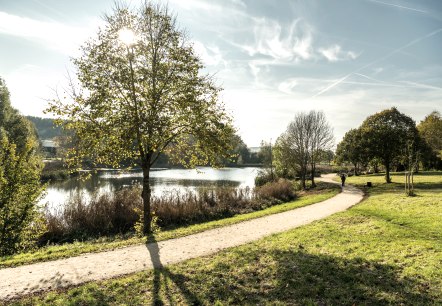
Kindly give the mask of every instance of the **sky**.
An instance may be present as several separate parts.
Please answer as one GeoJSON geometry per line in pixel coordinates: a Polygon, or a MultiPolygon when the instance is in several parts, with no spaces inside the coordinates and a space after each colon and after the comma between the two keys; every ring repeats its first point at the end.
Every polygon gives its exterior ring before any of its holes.
{"type": "MultiPolygon", "coordinates": [[[[214,74],[218,84],[224,89],[221,98],[234,118],[235,128],[248,146],[258,146],[262,140],[274,142],[297,113],[313,110],[322,110],[333,128],[337,144],[349,129],[358,127],[367,116],[394,106],[418,122],[434,110],[442,112],[442,0],[277,0],[162,0],[176,16],[180,28],[185,29],[205,67],[205,73],[214,74]]],[[[102,15],[111,13],[115,1],[103,0],[0,0],[0,75],[6,82],[11,94],[12,105],[25,115],[46,116],[43,111],[47,106],[46,100],[56,97],[54,91],[66,85],[68,73],[76,74],[71,59],[80,55],[79,47],[103,25],[102,15]]],[[[136,7],[142,0],[129,0],[129,4],[136,7]]]]}

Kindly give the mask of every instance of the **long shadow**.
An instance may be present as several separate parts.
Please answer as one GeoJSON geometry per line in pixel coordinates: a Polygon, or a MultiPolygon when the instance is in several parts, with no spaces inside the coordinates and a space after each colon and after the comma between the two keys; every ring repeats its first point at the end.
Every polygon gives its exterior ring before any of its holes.
{"type": "MultiPolygon", "coordinates": [[[[231,275],[227,273],[224,282],[205,284],[211,288],[209,295],[204,298],[206,302],[225,301],[227,293],[228,302],[234,305],[239,304],[259,305],[263,304],[316,305],[433,305],[437,304],[437,297],[432,296],[428,284],[422,280],[401,276],[401,268],[366,260],[362,258],[347,259],[325,255],[310,254],[301,250],[289,251],[276,250],[276,251],[265,252],[259,256],[269,262],[266,269],[258,268],[245,260],[235,260],[240,264],[237,268],[244,272],[240,275],[231,275]]],[[[223,267],[214,266],[209,273],[219,274],[223,267]]],[[[246,253],[237,255],[245,258],[250,257],[246,253]]]]}
{"type": "Polygon", "coordinates": [[[420,285],[417,280],[401,276],[398,268],[393,266],[370,261],[360,258],[346,259],[325,255],[315,255],[300,251],[276,251],[271,255],[278,260],[278,284],[273,293],[277,301],[280,298],[284,300],[291,298],[322,304],[349,304],[380,305],[389,303],[421,305],[430,303],[431,299],[425,290],[416,290],[420,285]],[[294,265],[286,265],[290,262],[294,265]]]}
{"type": "MultiPolygon", "coordinates": [[[[194,265],[190,268],[180,264],[183,274],[174,272],[162,265],[158,243],[154,242],[146,245],[155,268],[152,289],[152,305],[174,305],[181,304],[190,305],[214,305],[217,301],[231,305],[404,305],[442,305],[442,293],[437,289],[438,283],[420,276],[413,277],[404,275],[401,265],[391,265],[359,257],[351,258],[339,257],[326,254],[310,254],[301,246],[294,246],[290,249],[279,249],[276,244],[261,249],[247,246],[231,249],[227,261],[218,255],[210,262],[210,266],[194,265]]],[[[73,305],[101,305],[116,304],[115,296],[98,285],[70,293],[73,305]]],[[[118,302],[139,305],[143,302],[143,297],[126,297],[118,302]]],[[[107,290],[122,290],[126,289],[112,286],[107,290]]]]}
{"type": "Polygon", "coordinates": [[[160,256],[160,250],[157,242],[155,239],[154,235],[150,235],[147,240],[146,247],[149,252],[154,269],[154,274],[152,294],[153,295],[152,304],[156,306],[165,304],[161,295],[161,285],[164,284],[164,295],[168,302],[167,304],[171,305],[175,304],[173,297],[173,288],[170,287],[169,282],[173,282],[174,288],[178,289],[188,305],[201,305],[202,303],[196,295],[191,290],[187,288],[186,283],[190,280],[183,275],[171,272],[169,269],[162,264],[160,256]]]}
{"type": "MultiPolygon", "coordinates": [[[[416,222],[416,219],[412,220],[408,220],[408,216],[399,216],[393,212],[374,210],[359,208],[358,212],[364,216],[387,223],[399,229],[405,230],[408,232],[404,234],[403,238],[424,240],[438,240],[442,239],[442,232],[440,232],[439,228],[432,227],[425,223],[424,224],[424,220],[417,220],[421,222],[416,222]]],[[[383,238],[391,238],[391,240],[398,240],[397,232],[392,232],[390,233],[383,233],[383,238]]]]}
{"type": "MultiPolygon", "coordinates": [[[[377,188],[368,188],[364,185],[360,184],[355,186],[367,192],[368,190],[371,195],[383,194],[385,193],[389,194],[394,193],[404,193],[404,183],[392,182],[394,183],[387,184],[383,183],[373,185],[377,188]]],[[[436,191],[442,190],[442,183],[415,182],[414,185],[415,192],[417,193],[417,196],[419,196],[419,192],[436,191]]]]}
{"type": "Polygon", "coordinates": [[[421,182],[417,182],[419,183],[414,183],[414,187],[417,189],[431,190],[436,189],[442,189],[442,183],[437,183],[421,182]]]}

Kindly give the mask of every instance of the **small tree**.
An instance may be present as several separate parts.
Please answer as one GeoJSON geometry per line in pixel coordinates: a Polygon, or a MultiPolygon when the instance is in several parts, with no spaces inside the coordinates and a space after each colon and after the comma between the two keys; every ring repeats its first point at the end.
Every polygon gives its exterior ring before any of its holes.
{"type": "Polygon", "coordinates": [[[321,152],[330,149],[334,141],[333,130],[327,121],[325,115],[322,111],[312,111],[308,113],[307,118],[308,125],[311,130],[309,134],[311,138],[309,142],[309,146],[308,151],[309,151],[310,163],[311,177],[312,187],[316,186],[314,179],[316,170],[316,165],[321,158],[321,152]]]}
{"type": "Polygon", "coordinates": [[[341,142],[337,145],[336,156],[338,163],[346,162],[350,162],[354,167],[354,175],[358,175],[360,166],[366,159],[366,149],[363,142],[362,138],[362,134],[360,129],[350,129],[345,135],[341,142]]]}
{"type": "Polygon", "coordinates": [[[417,168],[419,163],[420,153],[414,141],[411,141],[406,145],[405,150],[406,161],[407,165],[407,169],[405,172],[405,194],[408,196],[413,196],[415,195],[414,190],[414,174],[417,168]]]}
{"type": "Polygon", "coordinates": [[[323,112],[310,111],[308,114],[302,113],[297,114],[292,122],[288,126],[286,131],[277,139],[275,147],[275,162],[280,168],[285,168],[289,171],[297,172],[300,178],[302,187],[306,189],[307,170],[310,165],[311,173],[312,186],[315,187],[314,176],[316,168],[316,164],[320,158],[320,152],[330,149],[333,139],[332,130],[326,120],[323,112]]]}
{"type": "Polygon", "coordinates": [[[102,163],[117,167],[120,161],[129,159],[141,167],[143,172],[142,195],[144,206],[144,234],[151,233],[151,212],[150,205],[151,189],[149,180],[151,167],[164,151],[172,161],[190,167],[209,164],[216,165],[231,149],[230,141],[234,132],[231,123],[231,119],[218,99],[220,88],[215,85],[211,77],[201,74],[202,64],[183,31],[178,29],[175,18],[170,15],[166,7],[146,1],[137,9],[131,9],[123,5],[116,5],[112,15],[105,16],[106,25],[98,31],[96,38],[88,41],[82,48],[82,55],[74,60],[81,89],[72,85],[68,93],[70,99],[55,99],[48,110],[63,118],[67,119],[66,128],[74,131],[78,141],[75,147],[69,153],[68,164],[80,167],[82,159],[87,156],[96,164],[102,163]]]}
{"type": "MultiPolygon", "coordinates": [[[[292,147],[289,141],[288,133],[284,133],[276,139],[275,145],[273,150],[275,163],[275,169],[277,173],[283,177],[287,178],[294,177],[301,173],[301,166],[298,162],[298,156],[292,151],[292,147]]],[[[302,175],[300,176],[301,180],[302,180],[302,175]]]]}

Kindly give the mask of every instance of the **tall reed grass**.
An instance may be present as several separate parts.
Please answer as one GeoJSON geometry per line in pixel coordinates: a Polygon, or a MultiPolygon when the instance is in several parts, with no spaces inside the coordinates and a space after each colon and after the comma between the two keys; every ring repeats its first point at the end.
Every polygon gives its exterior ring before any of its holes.
{"type": "MultiPolygon", "coordinates": [[[[159,197],[152,197],[151,206],[156,218],[157,225],[161,228],[168,228],[218,219],[263,209],[270,206],[295,199],[296,195],[293,183],[287,180],[281,179],[257,188],[234,188],[224,187],[213,189],[199,189],[195,192],[187,191],[172,190],[159,197]]],[[[48,230],[41,239],[40,244],[66,242],[76,240],[84,240],[104,236],[133,232],[136,224],[140,217],[139,213],[142,209],[141,186],[132,186],[113,192],[108,192],[100,194],[93,194],[90,200],[86,200],[83,196],[78,194],[71,196],[62,208],[56,211],[46,209],[45,213],[48,230]]]]}

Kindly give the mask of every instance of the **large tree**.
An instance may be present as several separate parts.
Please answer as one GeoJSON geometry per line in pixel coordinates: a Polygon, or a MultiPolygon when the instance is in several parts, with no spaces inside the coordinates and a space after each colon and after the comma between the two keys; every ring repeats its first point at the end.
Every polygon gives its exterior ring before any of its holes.
{"type": "Polygon", "coordinates": [[[442,118],[440,113],[436,111],[433,111],[421,121],[417,127],[422,138],[426,141],[433,151],[434,153],[438,155],[441,160],[442,158],[442,118]]]}
{"type": "Polygon", "coordinates": [[[40,218],[37,203],[43,189],[40,182],[40,177],[42,166],[41,159],[36,153],[38,144],[32,124],[23,117],[10,105],[9,92],[3,80],[0,77],[0,255],[7,255],[31,246],[39,236],[44,228],[40,218]]]}
{"type": "Polygon", "coordinates": [[[391,180],[390,173],[393,163],[404,159],[407,150],[410,146],[416,146],[419,142],[417,129],[414,121],[409,117],[401,113],[394,107],[393,108],[377,113],[368,117],[362,124],[360,128],[361,132],[361,143],[366,148],[369,159],[378,158],[386,169],[386,182],[390,184],[391,180]]]}
{"type": "Polygon", "coordinates": [[[163,151],[175,162],[179,162],[188,167],[204,164],[215,164],[231,150],[230,140],[234,131],[231,124],[231,119],[218,98],[219,89],[211,77],[200,72],[203,66],[186,36],[177,26],[175,17],[171,16],[166,6],[145,1],[136,10],[123,5],[116,5],[112,14],[105,16],[105,26],[99,29],[97,36],[85,43],[81,49],[83,54],[73,61],[77,69],[77,76],[80,87],[71,86],[67,99],[58,98],[53,101],[49,110],[62,118],[67,119],[66,128],[74,131],[77,141],[76,145],[70,152],[69,164],[79,165],[86,155],[95,162],[117,166],[121,160],[134,160],[143,170],[142,196],[144,205],[144,234],[151,233],[151,212],[150,205],[151,189],[149,181],[151,167],[163,151]]]}

